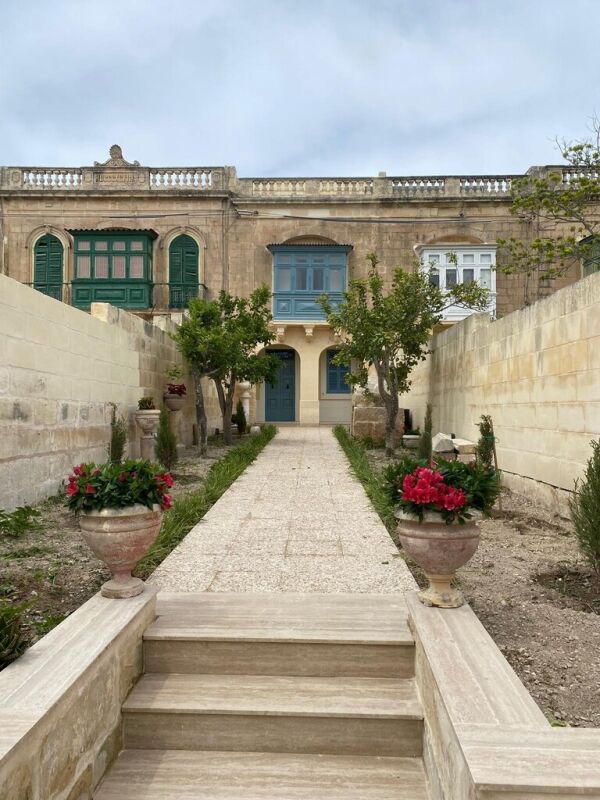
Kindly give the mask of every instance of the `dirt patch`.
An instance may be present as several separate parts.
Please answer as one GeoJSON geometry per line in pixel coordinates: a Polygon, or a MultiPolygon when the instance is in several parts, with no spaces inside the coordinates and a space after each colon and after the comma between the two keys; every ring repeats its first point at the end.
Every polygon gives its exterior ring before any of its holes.
{"type": "MultiPolygon", "coordinates": [[[[106,568],[92,553],[82,539],[76,517],[63,506],[61,497],[57,496],[38,506],[40,530],[29,530],[17,538],[0,535],[0,597],[16,603],[28,603],[29,607],[25,615],[25,624],[32,644],[96,593],[103,582],[109,579],[110,574],[106,568]]],[[[211,465],[224,456],[230,447],[225,445],[219,436],[209,441],[209,453],[204,459],[200,457],[196,448],[185,451],[173,471],[176,483],[173,490],[174,497],[196,491],[201,485],[211,465]]],[[[242,441],[236,435],[233,447],[242,441]]]]}
{"type": "MultiPolygon", "coordinates": [[[[569,521],[533,503],[527,498],[504,490],[502,494],[503,511],[481,523],[481,541],[477,554],[459,573],[460,585],[473,609],[515,671],[551,722],[584,727],[600,727],[600,586],[581,557],[569,521]]],[[[389,462],[382,450],[370,450],[367,455],[374,469],[379,471],[389,462]]],[[[424,576],[407,561],[420,586],[424,576]]]]}

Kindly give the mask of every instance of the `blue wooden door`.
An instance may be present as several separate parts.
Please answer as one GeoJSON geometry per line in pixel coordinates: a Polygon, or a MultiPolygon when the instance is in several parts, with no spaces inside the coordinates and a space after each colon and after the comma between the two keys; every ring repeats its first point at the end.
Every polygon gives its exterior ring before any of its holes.
{"type": "Polygon", "coordinates": [[[265,391],[265,420],[273,422],[295,422],[295,351],[289,350],[269,351],[280,359],[280,369],[274,386],[266,384],[265,391]]]}

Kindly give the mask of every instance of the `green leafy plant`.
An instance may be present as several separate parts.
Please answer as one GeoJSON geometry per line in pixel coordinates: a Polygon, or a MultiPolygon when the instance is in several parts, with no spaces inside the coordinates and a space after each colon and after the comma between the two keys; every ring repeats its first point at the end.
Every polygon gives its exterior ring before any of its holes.
{"type": "Polygon", "coordinates": [[[168,378],[170,382],[175,382],[182,377],[183,373],[183,369],[177,365],[173,365],[172,367],[168,368],[165,372],[166,377],[168,378]]]}
{"type": "Polygon", "coordinates": [[[212,506],[255,458],[274,436],[276,432],[275,426],[265,425],[259,434],[244,441],[227,452],[225,456],[212,465],[205,478],[202,487],[196,492],[190,493],[176,499],[171,510],[166,513],[157,539],[150,550],[137,565],[134,573],[139,577],[146,579],[151,573],[182,540],[212,506]]]}
{"type": "Polygon", "coordinates": [[[207,453],[208,430],[202,378],[209,378],[214,382],[222,416],[225,443],[231,444],[233,401],[237,384],[242,379],[254,384],[262,382],[275,383],[280,364],[278,357],[260,350],[275,340],[275,335],[269,327],[272,317],[270,309],[271,291],[265,284],[254,290],[247,298],[235,297],[222,290],[217,299],[208,301],[201,298],[194,298],[189,302],[188,312],[173,337],[180,351],[188,363],[194,380],[197,422],[200,433],[200,446],[202,455],[207,453]]]}
{"type": "Polygon", "coordinates": [[[400,498],[402,484],[405,476],[412,473],[419,467],[427,466],[429,462],[427,459],[422,459],[416,456],[405,456],[398,461],[387,466],[383,471],[383,478],[385,489],[392,502],[396,504],[399,502],[400,498]]]}
{"type": "Polygon", "coordinates": [[[127,442],[127,424],[124,418],[117,416],[117,405],[111,402],[111,432],[110,441],[108,447],[108,453],[109,461],[113,463],[118,463],[122,461],[124,456],[125,446],[127,442]]]}
{"type": "Polygon", "coordinates": [[[69,475],[66,493],[66,505],[75,512],[98,510],[109,508],[122,508],[136,504],[140,504],[150,508],[158,504],[164,509],[170,508],[173,502],[167,491],[174,484],[170,474],[161,470],[157,464],[141,459],[137,459],[118,464],[109,463],[98,465],[94,463],[81,464],[73,468],[73,474],[69,475]]]}
{"type": "Polygon", "coordinates": [[[485,514],[489,515],[494,504],[500,492],[501,485],[499,472],[493,468],[488,468],[476,462],[466,464],[459,461],[449,461],[439,458],[436,462],[436,468],[442,475],[444,480],[447,484],[463,490],[467,496],[468,502],[471,507],[485,514]]]}
{"type": "Polygon", "coordinates": [[[0,509],[0,534],[13,538],[18,538],[26,532],[30,530],[38,530],[42,527],[38,520],[41,516],[41,512],[27,505],[18,507],[12,512],[6,512],[0,509]]]}
{"type": "Polygon", "coordinates": [[[239,435],[242,436],[246,432],[247,428],[247,422],[245,412],[242,401],[238,400],[235,413],[232,417],[232,423],[236,425],[239,435]]]}
{"type": "Polygon", "coordinates": [[[600,580],[600,440],[591,442],[592,455],[587,464],[583,479],[576,481],[573,495],[570,501],[570,514],[580,550],[600,580]]]}
{"type": "Polygon", "coordinates": [[[482,415],[481,420],[477,425],[480,432],[480,436],[476,448],[476,456],[478,463],[487,469],[494,469],[494,436],[492,419],[490,415],[482,415]]]}
{"type": "Polygon", "coordinates": [[[498,240],[498,269],[502,274],[520,274],[523,291],[523,303],[527,305],[540,298],[547,283],[563,275],[575,264],[581,263],[597,270],[600,262],[600,220],[595,210],[600,199],[600,120],[593,118],[593,137],[579,141],[556,141],[557,147],[564,160],[568,179],[564,177],[563,168],[537,168],[530,170],[526,176],[512,181],[511,191],[512,199],[511,212],[522,224],[522,236],[498,240]]]}
{"type": "Polygon", "coordinates": [[[144,396],[138,400],[138,410],[155,410],[155,406],[154,402],[153,397],[149,396],[144,396]]]}
{"type": "Polygon", "coordinates": [[[418,457],[428,462],[431,462],[432,452],[432,404],[428,402],[426,408],[423,431],[420,436],[418,447],[418,457]]]}
{"type": "Polygon", "coordinates": [[[24,611],[28,608],[28,604],[15,605],[7,601],[0,601],[0,668],[1,670],[17,658],[27,649],[28,641],[23,622],[23,617],[24,611]]]}
{"type": "Polygon", "coordinates": [[[178,459],[176,436],[171,429],[169,423],[169,419],[167,411],[163,408],[160,413],[159,422],[155,444],[155,452],[157,460],[167,471],[172,470],[178,459]]]}
{"type": "Polygon", "coordinates": [[[396,421],[399,410],[399,396],[410,389],[410,373],[426,357],[432,329],[441,320],[444,309],[452,305],[479,310],[486,310],[489,298],[489,292],[472,282],[458,285],[444,292],[430,282],[428,273],[419,267],[411,271],[399,268],[394,271],[390,289],[386,290],[383,276],[377,271],[378,259],[374,252],[366,256],[370,266],[368,278],[351,280],[339,306],[334,307],[325,294],[317,300],[326,313],[328,322],[341,341],[333,363],[346,365],[349,369],[346,381],[353,387],[367,388],[370,369],[376,372],[379,393],[386,410],[385,437],[388,456],[394,454],[396,421]]]}

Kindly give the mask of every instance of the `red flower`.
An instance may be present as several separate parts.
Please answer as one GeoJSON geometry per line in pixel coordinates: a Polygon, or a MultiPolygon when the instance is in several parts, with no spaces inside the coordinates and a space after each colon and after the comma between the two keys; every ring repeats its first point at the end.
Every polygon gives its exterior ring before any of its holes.
{"type": "Polygon", "coordinates": [[[69,483],[72,484],[76,483],[77,479],[78,479],[76,475],[70,475],[68,479],[69,483]]]}
{"type": "Polygon", "coordinates": [[[156,481],[164,483],[169,488],[173,486],[174,482],[172,477],[170,473],[163,473],[165,474],[160,474],[156,476],[156,481]]]}
{"type": "Polygon", "coordinates": [[[95,494],[96,492],[95,488],[90,484],[87,484],[85,490],[86,494],[95,494]]]}
{"type": "Polygon", "coordinates": [[[76,484],[72,483],[70,483],[66,491],[67,495],[70,497],[75,495],[78,494],[79,490],[76,484]]]}
{"type": "Polygon", "coordinates": [[[118,478],[119,481],[123,481],[127,480],[127,474],[126,472],[122,472],[118,477],[118,478]]]}
{"type": "Polygon", "coordinates": [[[73,471],[76,476],[80,476],[84,474],[85,470],[85,464],[81,464],[81,465],[74,467],[73,471]]]}
{"type": "Polygon", "coordinates": [[[172,499],[170,495],[164,495],[162,499],[161,506],[164,510],[167,510],[171,508],[173,504],[172,499]]]}

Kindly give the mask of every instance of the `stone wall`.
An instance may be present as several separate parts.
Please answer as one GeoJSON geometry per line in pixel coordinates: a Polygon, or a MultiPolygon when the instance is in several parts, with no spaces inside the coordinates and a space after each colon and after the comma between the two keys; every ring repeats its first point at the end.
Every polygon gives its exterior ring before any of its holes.
{"type": "MultiPolygon", "coordinates": [[[[137,317],[105,304],[95,304],[90,315],[46,296],[10,278],[0,275],[0,508],[11,509],[20,504],[38,501],[56,492],[73,464],[88,460],[106,461],[110,431],[111,403],[117,403],[118,413],[129,421],[129,454],[136,457],[139,453],[133,414],[141,395],[153,395],[158,408],[164,391],[166,367],[183,362],[168,332],[137,317]]],[[[188,401],[179,415],[180,442],[191,444],[195,414],[192,382],[186,374],[183,379],[188,387],[188,401]]],[[[214,393],[208,390],[210,426],[219,426],[219,420],[214,393]]],[[[175,328],[164,318],[159,324],[164,328],[175,328]]]]}
{"type": "Polygon", "coordinates": [[[482,414],[491,414],[494,423],[500,467],[508,484],[528,492],[534,491],[541,500],[565,509],[565,501],[591,454],[590,441],[600,436],[600,274],[595,274],[559,291],[552,296],[494,322],[484,315],[473,316],[433,338],[430,357],[414,372],[411,392],[400,400],[400,405],[413,411],[414,425],[422,424],[427,400],[433,402],[433,428],[474,440],[478,435],[476,425],[482,414]]]}
{"type": "Polygon", "coordinates": [[[121,705],[143,670],[142,637],[144,631],[155,618],[155,591],[148,586],[143,594],[127,600],[109,600],[98,595],[93,597],[0,674],[0,797],[4,800],[90,800],[94,789],[122,747],[122,724],[121,705]]]}

